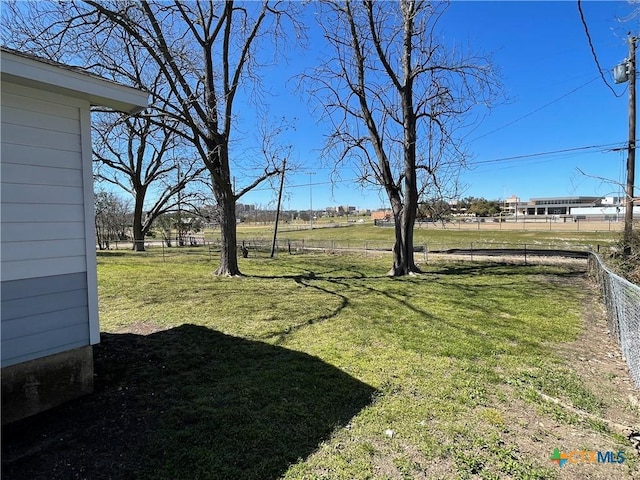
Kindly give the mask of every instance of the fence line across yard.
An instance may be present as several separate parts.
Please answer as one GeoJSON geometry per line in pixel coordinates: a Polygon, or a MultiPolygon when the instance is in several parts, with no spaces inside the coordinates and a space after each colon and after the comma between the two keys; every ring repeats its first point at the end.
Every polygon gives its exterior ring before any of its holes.
{"type": "Polygon", "coordinates": [[[640,287],[619,276],[608,269],[599,255],[591,254],[589,260],[589,272],[596,280],[602,292],[604,303],[606,307],[609,330],[620,346],[634,382],[640,389],[640,287]]]}
{"type": "MultiPolygon", "coordinates": [[[[559,256],[577,258],[586,258],[589,252],[600,247],[585,244],[549,243],[532,242],[526,244],[485,241],[463,242],[432,243],[418,242],[413,246],[417,262],[428,262],[431,255],[449,255],[455,258],[464,258],[472,260],[480,256],[505,257],[519,257],[526,263],[529,258],[559,256]]],[[[276,243],[275,254],[298,254],[314,252],[337,253],[391,253],[393,244],[384,240],[369,240],[365,241],[341,240],[280,239],[276,243]]],[[[219,238],[192,237],[181,244],[174,242],[169,243],[159,240],[147,240],[143,242],[144,250],[141,254],[151,256],[160,256],[167,258],[183,255],[198,256],[211,259],[219,253],[221,242],[219,238]]],[[[238,241],[238,251],[239,255],[245,247],[248,256],[264,256],[270,254],[272,243],[271,239],[259,238],[247,238],[238,241]]],[[[106,250],[133,250],[134,241],[112,241],[106,250]]]]}

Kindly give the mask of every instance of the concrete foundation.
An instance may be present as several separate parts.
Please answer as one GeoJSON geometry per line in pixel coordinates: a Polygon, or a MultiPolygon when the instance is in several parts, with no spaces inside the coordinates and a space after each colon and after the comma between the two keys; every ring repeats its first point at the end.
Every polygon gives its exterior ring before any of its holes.
{"type": "Polygon", "coordinates": [[[93,351],[92,346],[86,346],[7,367],[1,369],[2,425],[8,424],[56,406],[70,400],[89,393],[93,392],[93,351]]]}

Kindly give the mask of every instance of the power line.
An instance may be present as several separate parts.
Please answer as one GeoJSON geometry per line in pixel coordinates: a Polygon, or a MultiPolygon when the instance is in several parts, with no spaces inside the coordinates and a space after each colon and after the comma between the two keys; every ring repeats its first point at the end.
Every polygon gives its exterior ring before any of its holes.
{"type": "Polygon", "coordinates": [[[516,123],[546,108],[570,95],[588,85],[599,78],[597,76],[583,84],[553,100],[537,108],[532,111],[513,120],[497,128],[471,140],[473,142],[492,134],[516,123]]]}
{"type": "Polygon", "coordinates": [[[613,147],[617,147],[626,145],[626,142],[618,142],[616,143],[587,146],[570,148],[552,151],[527,154],[488,160],[484,160],[473,162],[469,162],[470,165],[476,165],[492,163],[499,163],[509,161],[525,159],[571,152],[575,152],[598,149],[601,150],[613,150],[613,147]]]}
{"type": "MultiPolygon", "coordinates": [[[[518,161],[545,156],[572,153],[575,155],[585,154],[592,150],[609,151],[615,151],[627,144],[626,142],[618,142],[614,143],[576,147],[544,152],[539,152],[499,158],[495,159],[483,160],[472,162],[468,162],[468,165],[472,167],[482,165],[518,161]]],[[[360,182],[358,178],[340,180],[316,182],[310,184],[309,182],[298,184],[286,185],[286,189],[297,188],[309,188],[309,186],[320,186],[333,185],[342,183],[351,184],[360,182]]],[[[256,188],[251,192],[264,191],[273,191],[273,188],[256,188]]],[[[456,162],[447,162],[448,166],[456,162]]]]}
{"type": "Polygon", "coordinates": [[[583,10],[582,9],[581,0],[577,0],[577,4],[580,15],[581,21],[583,25],[592,54],[593,57],[601,77],[604,82],[616,97],[621,97],[624,92],[622,92],[619,96],[613,88],[607,81],[603,73],[603,70],[598,60],[592,40],[589,31],[588,26],[585,19],[583,10]]]}

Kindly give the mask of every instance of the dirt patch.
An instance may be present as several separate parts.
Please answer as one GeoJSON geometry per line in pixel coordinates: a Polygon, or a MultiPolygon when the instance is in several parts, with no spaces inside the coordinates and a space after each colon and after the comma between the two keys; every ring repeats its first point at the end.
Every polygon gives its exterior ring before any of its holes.
{"type": "Polygon", "coordinates": [[[631,378],[628,367],[622,355],[620,348],[610,334],[606,319],[606,312],[600,298],[600,293],[594,283],[580,280],[581,287],[588,293],[583,316],[584,328],[578,339],[572,343],[563,345],[559,349],[559,353],[578,375],[583,382],[596,396],[604,401],[605,411],[605,417],[624,425],[634,427],[636,431],[640,431],[640,390],[636,388],[631,378]]]}
{"type": "Polygon", "coordinates": [[[557,353],[578,376],[588,391],[592,392],[602,403],[602,413],[596,416],[604,421],[598,423],[614,425],[612,429],[596,428],[589,417],[573,416],[577,421],[571,423],[558,419],[542,409],[555,409],[572,417],[572,407],[565,401],[558,405],[541,397],[534,402],[525,401],[515,387],[505,385],[502,390],[509,402],[495,402],[505,419],[504,440],[517,446],[517,450],[529,458],[541,458],[547,463],[556,448],[562,452],[583,451],[617,452],[623,449],[629,454],[623,464],[606,463],[569,464],[557,470],[559,479],[573,480],[577,478],[599,480],[640,478],[640,459],[633,448],[633,444],[621,435],[619,426],[627,426],[636,432],[640,431],[639,391],[633,384],[627,366],[615,341],[608,333],[605,310],[600,300],[598,289],[583,274],[548,279],[563,285],[570,285],[586,291],[583,318],[583,331],[574,342],[561,344],[556,348],[557,353]]]}
{"type": "Polygon", "coordinates": [[[556,420],[542,412],[533,405],[524,401],[516,400],[509,403],[504,414],[510,417],[504,436],[505,443],[510,443],[517,446],[517,450],[522,457],[541,459],[537,464],[550,468],[556,472],[559,479],[565,480],[586,479],[598,480],[625,479],[631,480],[637,477],[638,472],[637,467],[631,467],[628,461],[624,464],[567,464],[563,468],[553,465],[551,458],[556,448],[563,453],[578,451],[587,451],[618,452],[621,448],[620,443],[609,435],[593,431],[587,424],[576,424],[572,425],[556,420]]]}

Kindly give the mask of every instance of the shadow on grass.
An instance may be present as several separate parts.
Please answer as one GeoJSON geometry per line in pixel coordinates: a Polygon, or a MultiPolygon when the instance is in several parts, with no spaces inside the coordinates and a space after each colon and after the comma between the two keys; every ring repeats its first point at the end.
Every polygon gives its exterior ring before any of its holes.
{"type": "MultiPolygon", "coordinates": [[[[261,338],[273,341],[277,345],[281,344],[287,336],[297,332],[302,329],[338,316],[339,313],[349,305],[349,298],[345,295],[328,289],[316,284],[312,284],[313,281],[324,281],[331,284],[339,284],[341,280],[365,279],[365,275],[360,272],[354,270],[355,277],[333,277],[326,274],[334,271],[325,272],[320,275],[311,270],[306,270],[306,273],[302,274],[275,276],[261,276],[253,275],[254,278],[281,279],[291,279],[297,284],[303,287],[310,288],[323,293],[340,299],[339,305],[332,311],[307,320],[297,324],[291,325],[280,331],[271,332],[261,338]]],[[[344,286],[349,287],[345,283],[344,286]]]]}
{"type": "Polygon", "coordinates": [[[310,455],[337,427],[346,425],[355,414],[371,402],[374,389],[315,357],[299,352],[226,335],[200,326],[184,325],[146,336],[129,334],[102,334],[102,343],[95,348],[96,390],[93,394],[10,426],[3,431],[2,460],[3,479],[67,479],[71,478],[112,479],[178,478],[183,479],[276,479],[293,463],[310,455]]]}
{"type": "MultiPolygon", "coordinates": [[[[428,270],[427,273],[434,275],[452,275],[456,276],[473,275],[487,275],[494,276],[513,275],[514,271],[521,274],[534,273],[539,266],[535,264],[512,264],[501,262],[493,262],[485,261],[483,262],[455,263],[447,264],[428,270]]],[[[587,263],[575,265],[562,265],[563,269],[568,270],[566,272],[554,274],[561,276],[574,276],[578,277],[584,274],[587,270],[587,263]]]]}

